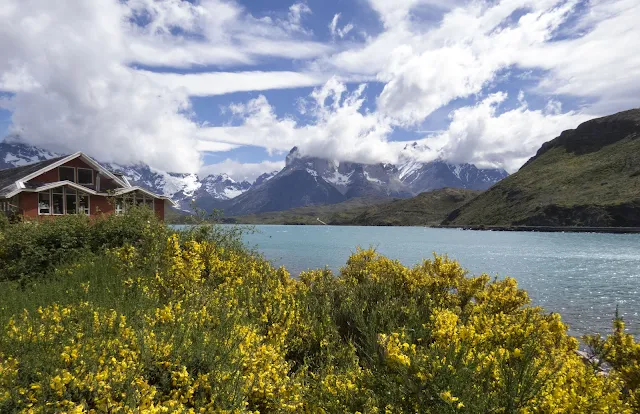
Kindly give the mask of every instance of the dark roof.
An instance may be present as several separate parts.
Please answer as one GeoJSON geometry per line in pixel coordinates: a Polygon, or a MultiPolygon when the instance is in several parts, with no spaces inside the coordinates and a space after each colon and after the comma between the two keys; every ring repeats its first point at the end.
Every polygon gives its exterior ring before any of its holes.
{"type": "Polygon", "coordinates": [[[6,189],[17,181],[60,160],[68,156],[62,156],[23,166],[0,170],[0,197],[14,189],[12,188],[6,189]]]}

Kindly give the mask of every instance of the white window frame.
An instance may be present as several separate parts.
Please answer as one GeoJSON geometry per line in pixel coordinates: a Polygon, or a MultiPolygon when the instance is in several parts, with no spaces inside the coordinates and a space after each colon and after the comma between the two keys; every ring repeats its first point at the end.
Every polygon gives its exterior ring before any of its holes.
{"type": "Polygon", "coordinates": [[[77,167],[76,170],[75,177],[76,175],[76,183],[80,185],[95,185],[94,170],[90,168],[77,167]],[[91,173],[91,182],[89,183],[83,183],[79,182],[79,174],[80,170],[90,171],[91,173]]]}
{"type": "Polygon", "coordinates": [[[76,193],[76,205],[77,213],[75,214],[82,214],[90,216],[91,214],[91,195],[83,192],[81,190],[77,190],[76,193]],[[82,210],[84,211],[80,211],[80,203],[79,201],[81,196],[86,197],[87,201],[87,205],[85,209],[82,210]]]}
{"type": "Polygon", "coordinates": [[[50,194],[51,205],[50,214],[51,215],[57,216],[66,215],[66,196],[65,189],[64,187],[56,187],[58,188],[51,189],[49,190],[50,194]],[[62,213],[54,213],[53,202],[53,198],[54,194],[58,195],[62,195],[62,213]],[[61,192],[57,192],[53,192],[59,189],[60,188],[63,190],[61,192]]]}
{"type": "Polygon", "coordinates": [[[82,214],[91,215],[91,195],[75,189],[71,190],[75,192],[75,194],[68,194],[66,186],[61,186],[63,187],[58,187],[44,191],[38,192],[38,215],[47,216],[54,216],[71,215],[74,213],[67,213],[67,195],[75,195],[76,199],[76,214],[82,214]],[[49,194],[49,213],[41,213],[40,208],[40,203],[39,198],[41,193],[45,193],[49,194]],[[63,199],[63,213],[54,213],[53,198],[54,194],[58,195],[62,195],[63,199]],[[87,210],[80,212],[80,209],[78,200],[79,196],[78,193],[82,193],[82,195],[87,197],[87,210]],[[56,191],[60,189],[62,191],[56,191]],[[88,213],[86,212],[88,209],[88,213]]]}
{"type": "Polygon", "coordinates": [[[62,168],[73,169],[74,173],[74,178],[72,182],[77,183],[77,171],[76,167],[66,166],[62,165],[58,167],[58,179],[59,181],[63,181],[61,177],[61,170],[62,168]]]}
{"type": "MultiPolygon", "coordinates": [[[[137,192],[131,192],[120,196],[117,196],[115,202],[115,208],[114,213],[119,215],[127,212],[127,206],[126,199],[131,200],[131,205],[138,205],[136,204],[138,197],[137,192]]],[[[142,205],[147,207],[146,200],[149,199],[151,200],[151,210],[155,213],[155,197],[148,196],[145,192],[140,192],[143,201],[142,205]]]]}
{"type": "Polygon", "coordinates": [[[48,191],[38,192],[38,197],[37,202],[38,210],[38,215],[51,215],[52,213],[52,195],[50,190],[46,190],[48,191]],[[44,194],[46,193],[49,197],[49,203],[48,208],[49,212],[47,213],[43,213],[41,212],[40,201],[40,194],[44,194]]]}

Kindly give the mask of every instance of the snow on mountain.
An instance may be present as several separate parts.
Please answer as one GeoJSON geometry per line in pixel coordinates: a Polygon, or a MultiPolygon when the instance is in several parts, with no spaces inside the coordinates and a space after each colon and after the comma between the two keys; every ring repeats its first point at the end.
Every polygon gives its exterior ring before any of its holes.
{"type": "Polygon", "coordinates": [[[11,137],[5,141],[0,143],[0,169],[4,169],[21,166],[57,157],[59,155],[49,151],[41,149],[17,142],[14,142],[15,138],[11,137]]]}

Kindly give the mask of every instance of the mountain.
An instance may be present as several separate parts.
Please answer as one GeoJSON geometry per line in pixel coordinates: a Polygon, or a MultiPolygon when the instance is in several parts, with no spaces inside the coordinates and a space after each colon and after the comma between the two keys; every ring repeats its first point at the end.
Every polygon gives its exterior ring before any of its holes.
{"type": "Polygon", "coordinates": [[[0,169],[4,169],[16,167],[34,163],[57,157],[57,154],[22,143],[16,141],[16,137],[8,137],[7,140],[0,142],[0,169]]]}
{"type": "Polygon", "coordinates": [[[489,190],[450,214],[443,224],[460,225],[500,225],[624,227],[640,226],[640,109],[634,109],[583,123],[573,130],[564,131],[560,136],[544,144],[539,150],[518,172],[499,182],[489,190]]]}
{"type": "MultiPolygon", "coordinates": [[[[151,168],[145,164],[123,165],[112,163],[102,163],[106,167],[115,172],[123,174],[131,184],[148,189],[153,192],[169,197],[178,204],[179,208],[186,211],[191,210],[193,202],[196,206],[209,210],[216,208],[223,202],[239,195],[248,190],[253,185],[247,181],[239,182],[235,181],[225,174],[207,176],[201,179],[195,174],[181,174],[171,173],[151,168]]],[[[61,155],[20,142],[18,137],[12,136],[0,142],[0,169],[10,168],[28,164],[56,157],[61,155]]],[[[273,174],[262,174],[258,180],[267,181],[273,174]]]]}
{"type": "Polygon", "coordinates": [[[221,207],[227,216],[233,216],[286,210],[308,206],[337,203],[356,198],[376,199],[409,198],[426,191],[448,187],[475,190],[485,190],[508,174],[502,169],[479,169],[469,164],[454,165],[441,160],[423,163],[412,160],[408,155],[404,157],[406,161],[398,166],[391,164],[364,164],[349,162],[336,162],[325,159],[303,155],[295,146],[287,156],[285,166],[282,171],[265,182],[258,183],[241,196],[224,203],[221,207]]]}
{"type": "Polygon", "coordinates": [[[226,215],[241,215],[273,211],[279,211],[297,207],[301,207],[310,205],[333,204],[343,201],[347,198],[333,186],[322,178],[318,173],[310,169],[298,169],[285,167],[282,171],[268,181],[256,186],[234,199],[230,200],[222,207],[226,215]]]}

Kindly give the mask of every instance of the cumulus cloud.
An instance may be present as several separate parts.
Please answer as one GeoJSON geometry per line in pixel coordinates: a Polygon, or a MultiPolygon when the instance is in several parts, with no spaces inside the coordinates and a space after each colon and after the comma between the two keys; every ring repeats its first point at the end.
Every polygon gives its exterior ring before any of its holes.
{"type": "Polygon", "coordinates": [[[12,112],[12,128],[28,142],[60,152],[83,151],[99,155],[103,161],[132,162],[143,161],[154,167],[179,171],[189,171],[200,166],[200,155],[196,148],[195,133],[198,125],[191,118],[190,102],[186,93],[170,90],[154,83],[147,77],[122,64],[126,56],[126,41],[119,27],[127,11],[121,3],[105,0],[52,2],[44,0],[7,0],[0,16],[0,49],[4,58],[0,61],[0,71],[5,79],[13,77],[21,80],[18,84],[24,86],[11,98],[12,112]]]}
{"type": "Polygon", "coordinates": [[[392,150],[387,138],[392,130],[387,120],[375,113],[363,111],[365,85],[360,85],[356,90],[349,92],[346,85],[332,77],[324,86],[315,89],[305,101],[304,112],[314,120],[310,123],[301,124],[294,117],[278,117],[274,109],[265,97],[261,96],[244,104],[232,105],[231,112],[242,119],[242,125],[233,127],[217,127],[203,128],[199,133],[199,139],[263,147],[269,150],[287,151],[297,145],[301,153],[342,161],[357,161],[367,163],[396,161],[397,154],[392,150]]]}
{"type": "Polygon", "coordinates": [[[219,174],[226,173],[232,178],[237,181],[244,181],[253,182],[259,176],[266,172],[273,172],[280,171],[285,165],[284,161],[263,161],[259,163],[243,163],[236,160],[226,159],[223,161],[218,163],[206,165],[200,170],[198,174],[203,177],[213,174],[219,174]]]}
{"type": "Polygon", "coordinates": [[[424,141],[437,149],[440,157],[453,162],[468,162],[483,167],[503,168],[510,172],[514,172],[534,154],[543,143],[559,136],[562,131],[575,128],[581,123],[593,118],[597,115],[573,111],[560,113],[557,102],[553,102],[542,110],[530,110],[524,97],[522,97],[517,107],[500,113],[498,111],[500,106],[507,98],[507,93],[500,92],[490,95],[474,106],[460,108],[452,112],[450,116],[451,122],[447,130],[424,141]]]}

